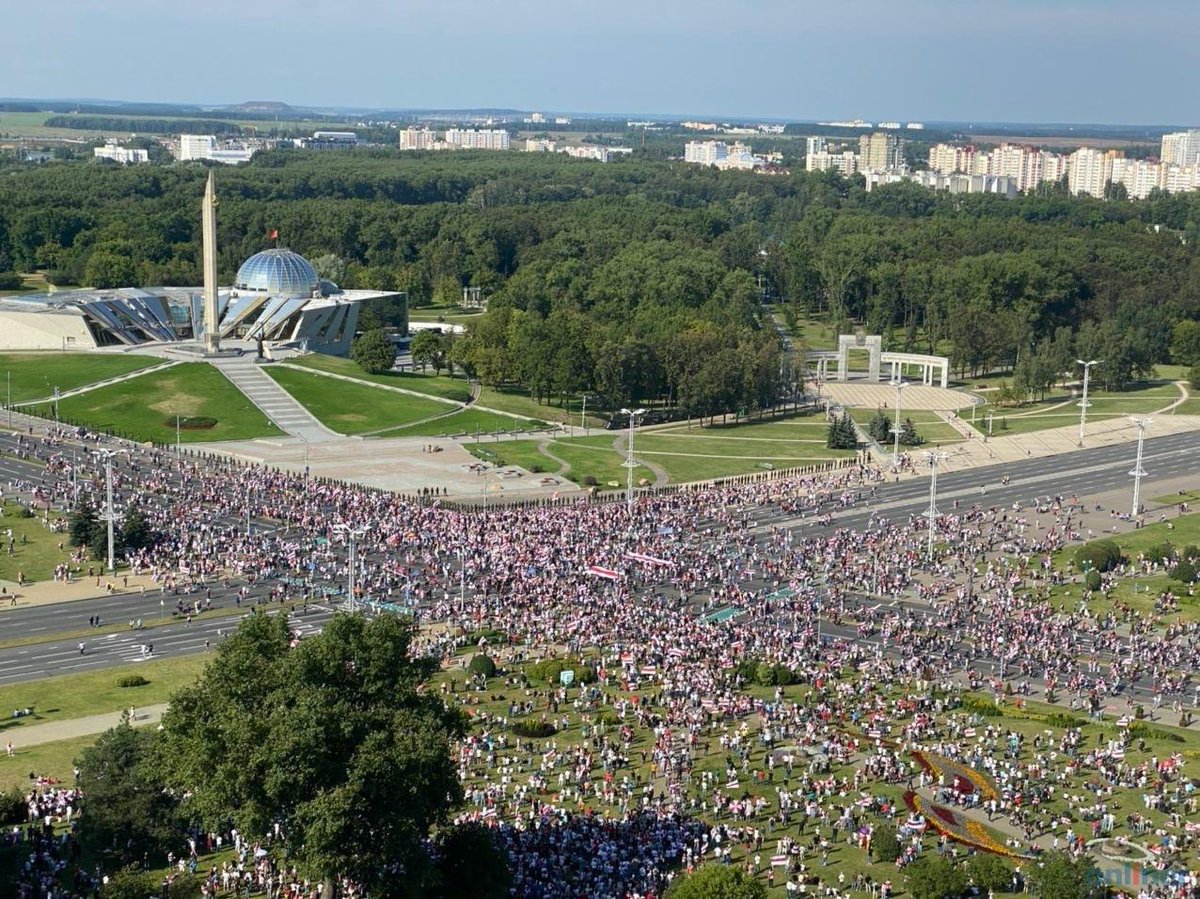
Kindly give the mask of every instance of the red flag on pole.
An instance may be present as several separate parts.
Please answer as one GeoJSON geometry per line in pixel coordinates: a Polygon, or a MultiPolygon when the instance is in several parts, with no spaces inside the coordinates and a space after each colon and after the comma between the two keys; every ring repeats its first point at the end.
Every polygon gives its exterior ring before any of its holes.
{"type": "Polygon", "coordinates": [[[270,232],[270,240],[277,240],[279,236],[278,230],[273,228],[270,232]]]}

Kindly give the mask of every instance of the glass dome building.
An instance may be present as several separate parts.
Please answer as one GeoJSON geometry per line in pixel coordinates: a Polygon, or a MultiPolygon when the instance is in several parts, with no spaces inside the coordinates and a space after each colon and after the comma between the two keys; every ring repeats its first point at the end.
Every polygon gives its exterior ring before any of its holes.
{"type": "Polygon", "coordinates": [[[234,285],[237,290],[264,292],[274,297],[303,298],[323,293],[321,281],[313,266],[302,256],[288,249],[274,248],[257,253],[246,260],[238,270],[234,285]]]}

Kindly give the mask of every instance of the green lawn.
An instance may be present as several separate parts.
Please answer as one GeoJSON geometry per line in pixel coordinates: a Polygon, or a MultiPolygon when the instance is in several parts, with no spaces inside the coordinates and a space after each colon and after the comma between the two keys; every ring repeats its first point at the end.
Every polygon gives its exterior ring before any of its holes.
{"type": "Polygon", "coordinates": [[[569,401],[567,410],[556,404],[540,404],[530,397],[527,391],[517,388],[499,388],[483,386],[477,403],[482,406],[538,420],[579,424],[579,417],[578,410],[581,404],[577,398],[569,401]]]}
{"type": "Polygon", "coordinates": [[[327,427],[341,434],[364,434],[414,423],[423,419],[442,415],[453,408],[444,403],[406,395],[277,366],[267,366],[263,370],[327,427]]]}
{"type": "MultiPolygon", "coordinates": [[[[599,437],[553,439],[548,441],[549,451],[572,467],[564,476],[581,486],[587,477],[595,478],[597,487],[611,488],[614,481],[619,488],[626,485],[627,470],[624,466],[624,455],[616,453],[612,446],[616,433],[608,433],[599,437]]],[[[531,471],[537,465],[544,472],[555,474],[559,468],[558,464],[540,453],[537,440],[518,440],[491,443],[482,440],[478,446],[468,445],[467,449],[480,458],[500,466],[516,465],[531,471]]],[[[635,480],[653,480],[653,472],[643,466],[635,468],[635,480]]]]}
{"type": "MultiPolygon", "coordinates": [[[[1079,399],[1064,391],[1057,391],[1045,400],[1021,407],[1002,407],[990,405],[993,393],[987,392],[980,394],[990,402],[975,409],[975,420],[971,422],[971,410],[964,410],[963,419],[986,435],[988,428],[987,419],[989,412],[994,413],[993,436],[1024,433],[1078,424],[1080,416],[1079,399]]],[[[1119,392],[1089,391],[1088,422],[1096,422],[1152,413],[1169,405],[1180,396],[1175,383],[1158,383],[1138,385],[1133,389],[1119,392]]],[[[1176,414],[1185,414],[1182,409],[1176,414]]]]}
{"type": "MultiPolygon", "coordinates": [[[[66,391],[159,364],[162,360],[149,356],[125,354],[40,352],[0,354],[0,376],[6,377],[11,372],[12,402],[19,403],[51,397],[55,387],[66,391]]],[[[0,402],[7,396],[7,380],[0,382],[0,402]]]]}
{"type": "MultiPolygon", "coordinates": [[[[901,409],[901,419],[911,419],[919,435],[925,439],[927,446],[948,445],[962,442],[965,438],[954,428],[939,417],[935,412],[923,410],[908,412],[901,409]]],[[[850,413],[852,417],[864,430],[870,421],[874,418],[876,410],[870,409],[851,409],[850,413]]],[[[887,417],[894,422],[895,412],[894,408],[887,417]]],[[[890,439],[884,442],[885,448],[891,445],[890,439]]]]}
{"type": "MultiPolygon", "coordinates": [[[[44,522],[44,511],[32,517],[22,517],[18,514],[20,507],[15,503],[5,503],[2,507],[3,514],[0,521],[0,581],[16,582],[18,572],[23,573],[26,584],[52,578],[55,565],[70,560],[71,548],[66,545],[67,536],[66,532],[52,533],[44,522]],[[13,554],[9,556],[7,532],[11,529],[13,533],[13,554]],[[60,542],[65,543],[62,551],[57,548],[60,542]]],[[[58,519],[59,515],[51,515],[51,521],[58,519]]]]}
{"type": "Polygon", "coordinates": [[[382,432],[377,436],[392,437],[417,436],[437,436],[478,435],[481,443],[491,435],[493,440],[496,433],[504,434],[514,432],[539,431],[546,427],[545,423],[526,419],[518,419],[472,408],[468,408],[440,418],[382,432]]]}
{"type": "MultiPolygon", "coordinates": [[[[211,418],[217,422],[210,428],[183,429],[180,436],[183,443],[250,439],[283,434],[256,407],[213,366],[199,362],[188,363],[59,401],[61,419],[97,429],[110,431],[141,441],[170,444],[176,440],[175,416],[211,418]]],[[[41,406],[38,414],[53,416],[53,408],[41,406]]]]}
{"type": "Polygon", "coordinates": [[[421,373],[399,372],[389,372],[378,375],[366,373],[351,359],[314,353],[287,360],[289,364],[293,364],[316,370],[339,374],[386,385],[440,397],[458,402],[466,402],[470,397],[470,389],[467,380],[421,373]]]}
{"type": "Polygon", "coordinates": [[[75,761],[83,751],[95,743],[99,735],[94,734],[22,748],[17,746],[14,757],[0,756],[0,790],[7,790],[12,788],[29,789],[29,775],[33,773],[41,777],[49,777],[68,785],[73,783],[73,770],[75,761]]]}
{"type": "MultiPolygon", "coordinates": [[[[203,653],[82,673],[43,678],[0,687],[0,739],[12,738],[18,744],[21,729],[46,723],[117,711],[134,706],[145,706],[166,702],[172,694],[198,677],[208,660],[203,653]],[[140,687],[122,688],[117,686],[118,678],[137,673],[150,682],[140,687]],[[10,718],[12,709],[33,708],[34,715],[10,718]]],[[[85,620],[86,604],[79,604],[78,615],[85,620]]]]}

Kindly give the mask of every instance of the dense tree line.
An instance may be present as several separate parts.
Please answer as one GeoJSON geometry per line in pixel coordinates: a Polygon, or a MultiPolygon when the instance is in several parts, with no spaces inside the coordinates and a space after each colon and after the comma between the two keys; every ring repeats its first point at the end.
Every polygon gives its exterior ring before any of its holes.
{"type": "Polygon", "coordinates": [[[118,131],[134,133],[174,134],[187,133],[230,135],[240,135],[243,129],[236,123],[217,120],[199,120],[136,118],[121,116],[79,115],[61,115],[48,117],[44,127],[68,128],[93,132],[102,131],[118,131]]]}
{"type": "MultiPolygon", "coordinates": [[[[490,383],[518,383],[541,399],[593,390],[617,404],[663,397],[703,415],[767,402],[779,391],[779,347],[759,303],[761,290],[795,318],[823,314],[843,331],[859,324],[897,350],[949,352],[962,375],[1011,368],[1024,391],[1036,394],[1073,365],[1073,353],[1107,360],[1094,374],[1103,386],[1120,387],[1192,345],[1176,326],[1200,319],[1200,195],[1159,193],[1139,203],[1070,197],[1057,185],[1012,201],[989,195],[952,196],[901,183],[867,193],[859,180],[819,172],[770,177],[636,158],[604,165],[541,154],[495,153],[407,154],[379,149],[320,155],[279,149],[220,175],[220,268],[223,281],[278,228],[283,243],[317,261],[344,286],[408,291],[412,304],[453,303],[464,285],[481,287],[491,306],[469,336],[449,349],[450,359],[490,383]]],[[[199,205],[205,169],[197,165],[120,169],[56,164],[10,169],[0,183],[0,270],[43,268],[57,281],[96,285],[199,283],[199,205]]]]}

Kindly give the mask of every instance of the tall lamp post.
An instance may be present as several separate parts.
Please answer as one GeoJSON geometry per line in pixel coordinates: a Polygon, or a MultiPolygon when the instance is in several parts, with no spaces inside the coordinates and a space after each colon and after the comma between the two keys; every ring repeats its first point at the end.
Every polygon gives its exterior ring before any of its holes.
{"type": "Polygon", "coordinates": [[[105,518],[107,529],[107,568],[110,573],[115,572],[115,546],[114,533],[115,511],[113,500],[113,481],[112,460],[118,450],[98,450],[105,456],[106,498],[105,518]]]}
{"type": "Polygon", "coordinates": [[[647,412],[644,408],[633,409],[623,408],[620,411],[622,415],[629,415],[629,428],[626,465],[627,471],[627,485],[626,498],[628,514],[632,515],[634,503],[634,470],[637,464],[634,458],[634,432],[637,420],[647,412]]]}
{"type": "Polygon", "coordinates": [[[1103,360],[1092,360],[1086,361],[1078,358],[1077,364],[1082,365],[1084,369],[1083,385],[1081,402],[1079,404],[1081,410],[1080,415],[1080,420],[1078,446],[1083,446],[1084,432],[1086,422],[1087,408],[1089,407],[1088,396],[1090,376],[1090,367],[1100,364],[1103,360]]]}
{"type": "Polygon", "coordinates": [[[927,550],[928,560],[932,563],[937,513],[936,501],[938,470],[939,463],[948,458],[948,453],[941,451],[926,451],[923,455],[931,469],[929,506],[926,514],[928,518],[928,527],[927,550]]]}
{"type": "Polygon", "coordinates": [[[361,527],[355,528],[342,522],[334,526],[336,530],[346,534],[348,542],[349,552],[348,578],[347,585],[348,589],[347,610],[353,612],[358,611],[355,594],[357,567],[358,562],[357,555],[357,540],[366,533],[366,529],[361,527]]]}
{"type": "Polygon", "coordinates": [[[1135,520],[1140,512],[1140,480],[1147,474],[1142,465],[1143,458],[1144,438],[1146,429],[1152,420],[1148,418],[1130,418],[1138,429],[1138,435],[1137,454],[1135,468],[1129,473],[1134,479],[1132,510],[1132,515],[1135,520]]]}
{"type": "Polygon", "coordinates": [[[898,378],[891,383],[896,389],[896,402],[895,421],[892,431],[894,437],[893,458],[892,463],[894,468],[899,469],[899,447],[901,431],[901,425],[900,416],[901,412],[902,392],[908,383],[898,378]]]}

